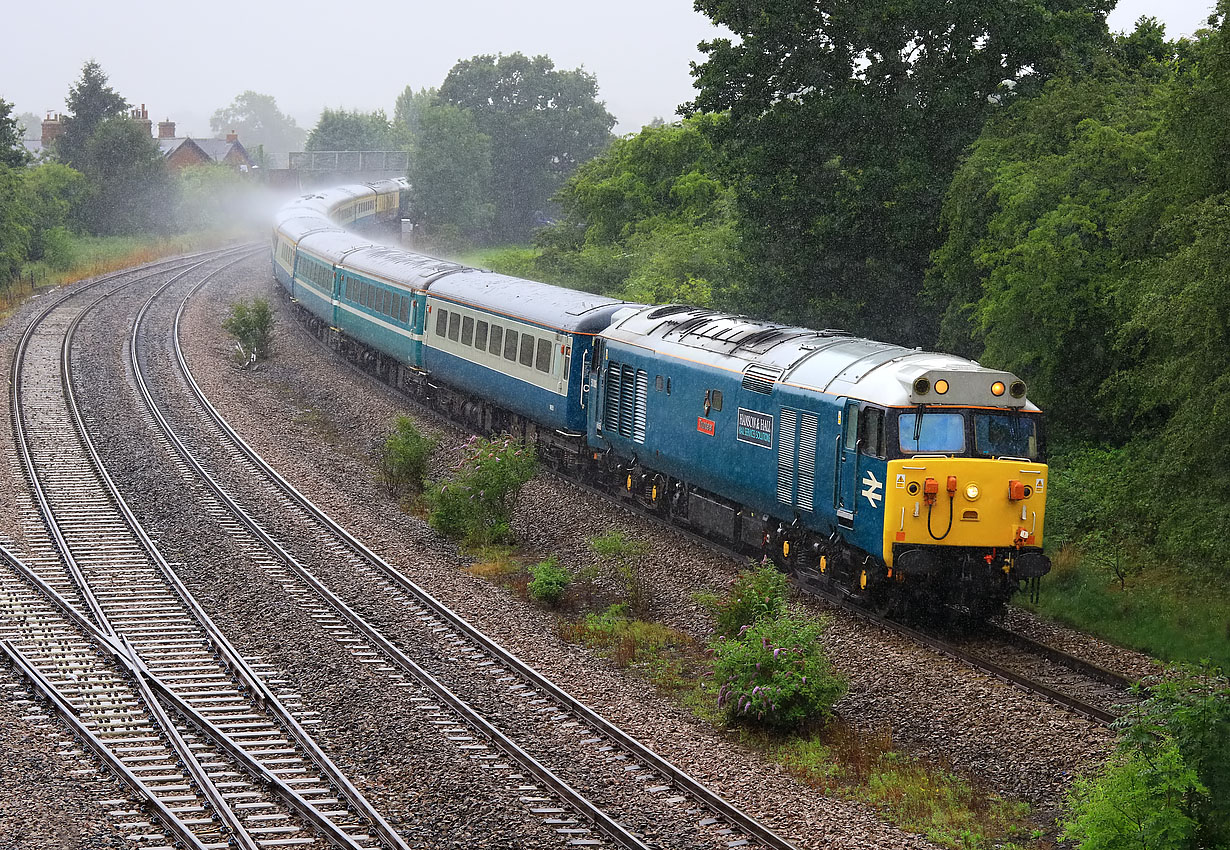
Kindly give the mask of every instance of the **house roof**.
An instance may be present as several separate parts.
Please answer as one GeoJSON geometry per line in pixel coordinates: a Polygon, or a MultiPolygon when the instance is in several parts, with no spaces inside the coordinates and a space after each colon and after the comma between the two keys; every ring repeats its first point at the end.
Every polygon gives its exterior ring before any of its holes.
{"type": "Polygon", "coordinates": [[[242,158],[245,163],[251,165],[253,161],[242,144],[237,141],[232,142],[221,139],[196,139],[189,137],[167,138],[157,140],[164,157],[168,157],[185,145],[189,145],[199,152],[201,156],[215,162],[222,163],[233,152],[237,152],[242,158]]]}

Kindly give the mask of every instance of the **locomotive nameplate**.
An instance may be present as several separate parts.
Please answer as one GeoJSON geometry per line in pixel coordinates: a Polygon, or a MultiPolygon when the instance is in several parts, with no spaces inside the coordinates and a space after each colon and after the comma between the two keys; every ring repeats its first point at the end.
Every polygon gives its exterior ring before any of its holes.
{"type": "Polygon", "coordinates": [[[707,419],[703,417],[698,417],[697,424],[697,431],[711,436],[715,436],[715,421],[707,419]]]}
{"type": "Polygon", "coordinates": [[[771,415],[752,410],[745,409],[740,407],[738,411],[737,428],[737,440],[771,449],[772,445],[773,417],[771,415]]]}

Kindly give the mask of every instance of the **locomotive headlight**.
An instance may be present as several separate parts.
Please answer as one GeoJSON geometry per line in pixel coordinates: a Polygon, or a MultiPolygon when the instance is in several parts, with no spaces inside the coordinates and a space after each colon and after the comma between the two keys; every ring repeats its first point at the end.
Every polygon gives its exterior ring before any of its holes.
{"type": "Polygon", "coordinates": [[[991,390],[992,394],[997,397],[1004,395],[1006,388],[1004,383],[1000,381],[997,381],[992,385],[991,390]]]}
{"type": "Polygon", "coordinates": [[[965,498],[970,501],[974,501],[978,499],[980,495],[980,489],[977,483],[970,482],[965,486],[964,491],[965,498]]]}

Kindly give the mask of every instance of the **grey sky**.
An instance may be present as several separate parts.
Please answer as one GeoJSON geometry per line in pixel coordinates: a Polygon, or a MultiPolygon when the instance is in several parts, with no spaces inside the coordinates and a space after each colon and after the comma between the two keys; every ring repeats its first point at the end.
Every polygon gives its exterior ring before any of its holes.
{"type": "MultiPolygon", "coordinates": [[[[548,54],[561,69],[583,66],[597,77],[600,97],[618,120],[617,133],[633,132],[657,115],[670,120],[679,104],[693,97],[689,63],[701,59],[695,44],[721,33],[703,16],[694,11],[690,0],[524,0],[517,2],[482,0],[372,0],[362,3],[272,1],[250,5],[153,3],[136,0],[24,0],[5,9],[6,31],[0,51],[0,96],[16,104],[17,111],[63,111],[66,94],[87,57],[98,59],[117,91],[134,104],[146,103],[152,120],[176,120],[180,134],[210,135],[208,117],[246,88],[274,95],[281,108],[309,130],[324,106],[392,111],[395,97],[406,86],[437,86],[457,60],[484,53],[548,54]]],[[[1171,36],[1189,34],[1204,24],[1214,0],[1123,0],[1110,18],[1112,30],[1130,29],[1142,13],[1161,18],[1171,36]]]]}

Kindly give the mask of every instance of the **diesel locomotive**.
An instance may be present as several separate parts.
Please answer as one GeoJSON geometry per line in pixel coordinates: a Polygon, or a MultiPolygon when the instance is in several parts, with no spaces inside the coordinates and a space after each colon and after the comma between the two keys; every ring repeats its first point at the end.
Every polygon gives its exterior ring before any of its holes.
{"type": "Polygon", "coordinates": [[[994,613],[1019,589],[1050,571],[1042,547],[1048,472],[1043,418],[1018,377],[964,359],[857,338],[840,331],[794,327],[680,305],[641,305],[471,268],[367,241],[353,229],[397,217],[405,182],[393,180],[333,189],[298,198],[278,212],[271,241],[275,276],[319,335],[390,383],[477,431],[512,433],[536,444],[540,458],[557,469],[611,490],[691,528],[859,598],[877,608],[955,606],[981,618],[994,613]]]}

